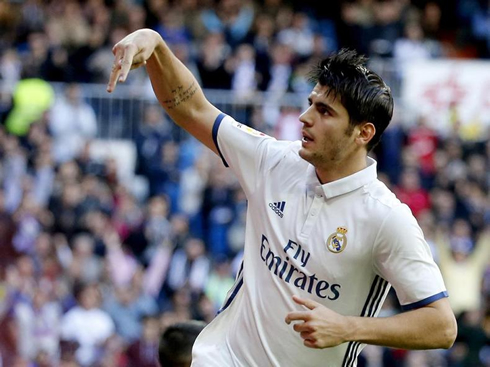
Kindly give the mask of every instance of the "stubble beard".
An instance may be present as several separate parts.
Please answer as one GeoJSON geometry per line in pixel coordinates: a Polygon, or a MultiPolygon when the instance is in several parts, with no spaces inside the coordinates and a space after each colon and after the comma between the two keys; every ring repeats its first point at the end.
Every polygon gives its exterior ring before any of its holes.
{"type": "Polygon", "coordinates": [[[337,142],[334,147],[330,146],[328,147],[324,146],[321,152],[311,152],[302,147],[299,151],[300,157],[311,164],[317,169],[328,170],[339,165],[340,164],[342,144],[339,142],[337,142]]]}
{"type": "Polygon", "coordinates": [[[344,161],[346,157],[345,150],[349,142],[349,139],[352,135],[354,128],[350,123],[344,132],[344,134],[341,139],[332,141],[325,141],[320,151],[309,151],[307,148],[301,147],[298,153],[299,153],[300,157],[308,162],[318,169],[327,170],[331,170],[332,168],[336,168],[344,164],[344,161]]]}

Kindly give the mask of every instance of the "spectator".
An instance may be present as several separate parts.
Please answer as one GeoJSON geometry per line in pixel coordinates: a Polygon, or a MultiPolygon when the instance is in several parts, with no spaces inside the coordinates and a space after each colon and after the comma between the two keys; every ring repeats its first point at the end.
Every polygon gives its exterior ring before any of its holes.
{"type": "Polygon", "coordinates": [[[360,1],[346,2],[342,3],[341,10],[341,16],[342,22],[339,33],[340,42],[348,47],[352,47],[365,54],[369,54],[369,45],[374,37],[375,17],[375,0],[362,0],[360,1]]]}
{"type": "Polygon", "coordinates": [[[482,313],[480,309],[473,309],[462,313],[458,319],[459,339],[458,344],[464,345],[464,351],[460,357],[462,360],[462,365],[467,366],[476,366],[485,365],[488,361],[488,357],[485,358],[485,353],[484,351],[488,344],[489,338],[484,327],[484,321],[482,313]]]}
{"type": "Polygon", "coordinates": [[[140,338],[128,347],[127,351],[128,361],[129,365],[141,367],[158,367],[158,347],[160,334],[160,325],[157,317],[147,316],[142,319],[142,333],[140,338]]]}
{"type": "Polygon", "coordinates": [[[290,140],[292,141],[300,139],[301,135],[301,127],[297,124],[301,111],[295,107],[286,106],[281,109],[281,113],[275,125],[274,130],[274,135],[277,139],[282,140],[290,140]]]}
{"type": "Polygon", "coordinates": [[[79,344],[76,354],[77,361],[83,366],[89,366],[96,361],[101,356],[101,352],[103,345],[106,341],[115,331],[114,323],[110,317],[106,312],[99,308],[100,302],[100,292],[96,285],[93,284],[82,285],[75,291],[75,296],[79,304],[74,307],[63,316],[61,324],[61,337],[63,340],[75,342],[79,344]]]}
{"type": "Polygon", "coordinates": [[[138,231],[143,221],[143,212],[138,205],[135,197],[124,187],[121,186],[115,199],[116,204],[112,216],[112,223],[115,229],[123,241],[133,233],[138,231]]]}
{"type": "Polygon", "coordinates": [[[165,329],[169,326],[174,323],[187,321],[192,318],[191,301],[191,293],[188,287],[184,285],[184,287],[178,289],[171,297],[170,302],[164,305],[164,310],[160,316],[160,324],[162,329],[165,329]]]}
{"type": "Polygon", "coordinates": [[[54,227],[55,231],[65,233],[70,238],[81,228],[81,220],[80,216],[82,213],[82,209],[81,205],[82,201],[82,194],[81,187],[76,183],[71,184],[66,184],[62,187],[62,191],[60,197],[53,197],[50,203],[50,210],[61,215],[54,217],[54,227]]]}
{"type": "Polygon", "coordinates": [[[228,259],[221,257],[216,259],[213,265],[214,265],[206,285],[205,290],[206,295],[212,303],[212,304],[216,313],[221,308],[226,298],[227,293],[232,287],[234,283],[234,279],[231,275],[231,265],[228,259]]]}
{"type": "Polygon", "coordinates": [[[308,16],[304,13],[299,12],[294,14],[291,26],[280,31],[276,37],[279,42],[288,46],[301,58],[306,58],[312,55],[314,43],[314,34],[308,16]]]}
{"type": "Polygon", "coordinates": [[[80,283],[96,283],[101,277],[103,267],[101,259],[96,256],[94,252],[95,248],[95,244],[93,238],[88,234],[81,233],[73,237],[72,244],[73,251],[71,257],[72,258],[70,263],[66,264],[68,267],[67,271],[73,281],[80,283]]]}
{"type": "Polygon", "coordinates": [[[417,172],[412,170],[406,170],[402,172],[399,186],[395,188],[396,194],[401,201],[408,205],[412,212],[416,217],[423,211],[430,208],[430,202],[429,195],[427,191],[421,187],[420,178],[417,172]]]}
{"type": "Polygon", "coordinates": [[[451,234],[441,233],[436,243],[438,247],[438,251],[440,260],[439,266],[444,277],[448,292],[451,293],[450,302],[454,312],[457,315],[465,311],[469,311],[479,309],[482,301],[481,296],[481,287],[484,270],[488,262],[490,247],[488,233],[482,233],[477,240],[474,251],[472,248],[472,240],[469,236],[469,227],[467,222],[459,220],[455,225],[451,234]]]}
{"type": "Polygon", "coordinates": [[[87,44],[90,34],[90,27],[86,19],[83,14],[80,4],[75,1],[69,1],[59,5],[57,9],[58,11],[51,13],[47,24],[50,34],[64,46],[69,49],[79,47],[87,44]]]}
{"type": "Polygon", "coordinates": [[[422,24],[423,30],[427,38],[434,40],[441,39],[441,27],[442,13],[440,5],[434,1],[430,1],[425,4],[423,9],[422,24]]]}
{"type": "Polygon", "coordinates": [[[40,220],[40,209],[27,194],[23,199],[20,206],[14,215],[17,230],[13,238],[13,243],[16,249],[20,253],[24,253],[33,254],[36,238],[40,233],[42,228],[40,220]]]}
{"type": "Polygon", "coordinates": [[[148,104],[145,109],[143,122],[138,128],[135,138],[137,153],[137,169],[138,173],[148,176],[151,174],[151,167],[159,165],[161,158],[161,148],[164,143],[172,139],[172,128],[169,121],[164,117],[162,109],[158,106],[154,104],[148,104]]]}
{"type": "Polygon", "coordinates": [[[254,17],[254,9],[250,1],[226,0],[219,0],[214,8],[210,8],[204,9],[201,13],[201,22],[209,33],[221,32],[225,34],[227,42],[233,47],[240,43],[244,39],[252,25],[254,17]]]}
{"type": "Polygon", "coordinates": [[[172,141],[168,141],[160,147],[159,154],[159,160],[155,164],[150,167],[148,174],[150,190],[150,195],[165,195],[169,200],[169,209],[171,213],[175,213],[179,211],[179,204],[178,200],[179,196],[180,186],[179,153],[180,149],[179,145],[172,141]]]}
{"type": "Polygon", "coordinates": [[[156,27],[156,31],[161,34],[164,39],[167,39],[170,45],[179,44],[190,44],[190,37],[184,21],[183,12],[178,8],[172,8],[160,13],[160,24],[156,27]]]}
{"type": "Polygon", "coordinates": [[[63,96],[57,100],[51,111],[50,130],[53,135],[54,141],[54,157],[57,162],[63,162],[74,159],[80,153],[84,146],[85,141],[94,137],[97,129],[97,123],[95,113],[91,106],[90,106],[82,100],[81,89],[77,84],[69,84],[66,88],[63,96]]]}
{"type": "Polygon", "coordinates": [[[195,238],[191,238],[186,241],[185,248],[177,249],[172,257],[169,270],[169,275],[167,280],[169,288],[172,294],[184,286],[188,286],[192,295],[196,296],[203,290],[208,278],[210,263],[209,259],[205,255],[205,250],[204,243],[200,240],[195,238]]]}
{"type": "Polygon", "coordinates": [[[148,244],[148,248],[142,250],[145,251],[144,258],[147,262],[153,255],[155,250],[160,246],[170,246],[171,226],[168,219],[169,213],[169,205],[167,197],[163,196],[156,196],[151,198],[150,197],[147,207],[147,213],[145,221],[143,225],[145,238],[148,244]]]}
{"type": "Polygon", "coordinates": [[[416,22],[410,22],[405,27],[405,37],[395,40],[393,55],[396,62],[400,75],[403,75],[404,68],[408,63],[419,60],[424,60],[439,56],[441,53],[439,44],[435,41],[431,41],[425,38],[421,25],[416,22]]]}
{"type": "MultiPolygon", "coordinates": [[[[142,329],[141,320],[146,317],[157,313],[158,309],[155,299],[150,296],[144,294],[138,284],[134,284],[118,286],[112,294],[107,295],[104,307],[114,321],[117,333],[123,338],[124,342],[128,345],[137,341],[142,335],[142,329]]],[[[143,323],[143,336],[144,338],[145,326],[143,323]]]]}
{"type": "Polygon", "coordinates": [[[16,305],[14,309],[17,327],[19,355],[27,359],[32,360],[36,359],[42,352],[46,353],[49,364],[54,364],[58,353],[58,348],[60,336],[61,308],[59,304],[50,300],[49,291],[39,286],[35,289],[31,302],[22,302],[16,305]]]}
{"type": "Polygon", "coordinates": [[[190,233],[197,237],[203,238],[203,229],[202,202],[203,194],[209,178],[209,163],[205,155],[197,159],[194,165],[184,170],[181,176],[180,206],[181,210],[189,219],[190,233]]]}
{"type": "Polygon", "coordinates": [[[428,126],[428,120],[424,117],[420,117],[417,122],[417,126],[410,129],[407,139],[409,149],[411,149],[416,156],[422,177],[430,180],[434,176],[436,168],[435,165],[435,155],[439,140],[435,131],[428,126]]]}
{"type": "Polygon", "coordinates": [[[18,138],[9,135],[3,142],[3,154],[2,165],[10,174],[4,178],[5,201],[4,204],[6,212],[12,213],[17,209],[21,202],[23,194],[22,181],[26,174],[27,166],[26,156],[24,150],[20,147],[18,138]]]}
{"type": "Polygon", "coordinates": [[[13,107],[6,119],[5,123],[7,131],[18,136],[25,136],[28,132],[31,124],[39,120],[42,116],[52,105],[54,98],[54,92],[50,84],[40,79],[32,77],[23,74],[23,78],[17,84],[13,93],[13,107]]]}
{"type": "Polygon", "coordinates": [[[12,90],[14,89],[21,76],[22,64],[18,54],[15,49],[7,49],[5,51],[0,59],[0,76],[4,83],[7,89],[12,90]]]}
{"type": "Polygon", "coordinates": [[[216,89],[230,89],[231,83],[231,66],[229,61],[226,61],[230,53],[230,47],[225,43],[223,34],[219,33],[210,33],[204,40],[201,46],[200,53],[197,63],[197,67],[199,72],[199,77],[205,88],[216,89]]]}
{"type": "Polygon", "coordinates": [[[280,93],[286,92],[289,88],[289,80],[291,76],[292,70],[291,65],[293,56],[291,48],[289,46],[281,44],[275,44],[272,48],[272,62],[270,70],[271,79],[268,85],[267,92],[280,93]]]}
{"type": "Polygon", "coordinates": [[[228,229],[231,225],[234,216],[233,207],[233,191],[227,181],[227,175],[221,170],[217,170],[210,175],[210,179],[203,195],[203,212],[204,228],[206,228],[205,237],[205,241],[208,247],[208,250],[212,257],[223,255],[227,256],[230,251],[226,234],[228,229]]]}
{"type": "Polygon", "coordinates": [[[110,278],[114,286],[117,287],[125,286],[129,284],[133,278],[138,268],[138,261],[130,249],[122,243],[118,234],[113,230],[106,229],[106,231],[103,235],[103,241],[106,248],[106,252],[105,256],[107,260],[107,264],[110,278]]]}
{"type": "Polygon", "coordinates": [[[255,57],[255,51],[249,44],[241,44],[237,49],[235,59],[235,65],[232,83],[232,90],[235,91],[237,98],[246,100],[251,98],[257,87],[255,57]]]}
{"type": "Polygon", "coordinates": [[[258,13],[254,25],[248,37],[254,49],[259,55],[264,56],[268,54],[269,50],[272,45],[274,37],[276,24],[275,26],[274,18],[264,13],[258,13]]]}

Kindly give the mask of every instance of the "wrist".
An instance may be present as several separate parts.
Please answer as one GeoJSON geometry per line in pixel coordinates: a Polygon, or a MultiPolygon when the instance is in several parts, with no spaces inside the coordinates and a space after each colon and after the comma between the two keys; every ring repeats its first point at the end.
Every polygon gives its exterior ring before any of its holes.
{"type": "Polygon", "coordinates": [[[352,342],[357,341],[357,337],[359,328],[359,324],[358,321],[359,317],[347,316],[345,318],[345,322],[346,328],[344,338],[344,342],[352,342]]]}
{"type": "Polygon", "coordinates": [[[144,29],[145,34],[144,36],[151,40],[150,41],[150,42],[153,47],[153,49],[156,49],[158,47],[162,47],[160,46],[165,45],[165,42],[162,37],[159,33],[151,29],[144,29]]]}

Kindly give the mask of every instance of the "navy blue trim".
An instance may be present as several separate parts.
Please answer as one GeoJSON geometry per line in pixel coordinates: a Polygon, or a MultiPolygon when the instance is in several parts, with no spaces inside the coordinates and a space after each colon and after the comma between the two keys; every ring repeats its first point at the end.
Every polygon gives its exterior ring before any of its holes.
{"type": "Polygon", "coordinates": [[[377,304],[377,300],[382,297],[382,294],[384,283],[386,283],[383,278],[378,278],[380,279],[375,296],[373,298],[371,304],[369,308],[369,311],[367,315],[369,317],[373,317],[374,313],[375,315],[377,304]]]}
{"type": "Polygon", "coordinates": [[[220,113],[217,117],[214,123],[212,131],[212,136],[214,143],[221,158],[225,167],[229,167],[229,166],[222,154],[219,147],[217,137],[219,127],[224,117],[226,117],[225,113],[220,113]]]}
{"type": "Polygon", "coordinates": [[[239,271],[236,276],[236,280],[237,279],[241,276],[243,269],[244,260],[242,258],[241,265],[239,271]]]}
{"type": "Polygon", "coordinates": [[[432,296],[426,298],[417,302],[402,306],[401,307],[403,311],[407,311],[419,308],[425,306],[438,300],[443,298],[448,297],[448,295],[447,291],[444,291],[439,293],[432,296]]]}
{"type": "Polygon", "coordinates": [[[367,315],[367,308],[375,291],[378,281],[378,280],[382,279],[377,275],[376,275],[371,287],[367,298],[363,307],[363,309],[360,316],[363,317],[367,315]]]}
{"type": "Polygon", "coordinates": [[[382,305],[380,303],[384,296],[389,285],[389,284],[385,279],[382,286],[382,290],[379,298],[377,299],[375,309],[374,307],[374,311],[370,316],[370,317],[374,317],[374,314],[380,309],[382,305]]]}
{"type": "MultiPolygon", "coordinates": [[[[377,275],[376,275],[374,279],[371,287],[367,297],[360,315],[362,317],[366,316],[366,312],[369,304],[371,303],[373,295],[374,294],[378,284],[378,280],[382,279],[377,275]]],[[[357,342],[349,342],[348,346],[346,350],[342,364],[344,367],[348,366],[353,362],[352,359],[352,353],[356,347],[357,342]]]]}
{"type": "Polygon", "coordinates": [[[238,283],[232,294],[228,299],[223,307],[219,310],[217,314],[219,314],[229,307],[229,306],[232,302],[238,293],[243,284],[243,277],[238,283]]]}
{"type": "MultiPolygon", "coordinates": [[[[367,298],[363,307],[360,317],[373,317],[377,311],[381,306],[381,301],[385,294],[389,283],[384,279],[376,275],[374,279],[367,298]]],[[[355,366],[358,357],[359,349],[363,343],[357,342],[349,342],[347,350],[346,350],[342,364],[342,366],[346,367],[350,367],[355,366]]]]}

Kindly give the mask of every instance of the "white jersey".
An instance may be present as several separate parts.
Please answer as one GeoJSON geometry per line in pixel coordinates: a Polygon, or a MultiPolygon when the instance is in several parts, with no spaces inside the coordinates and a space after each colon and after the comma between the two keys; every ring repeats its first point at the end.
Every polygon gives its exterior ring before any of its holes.
{"type": "Polygon", "coordinates": [[[221,114],[215,122],[213,137],[224,162],[234,170],[248,198],[248,206],[244,260],[236,281],[217,317],[205,328],[196,341],[193,351],[193,367],[254,366],[330,367],[356,366],[358,356],[364,345],[356,342],[345,343],[334,348],[314,349],[305,347],[299,334],[285,323],[285,316],[292,311],[305,309],[292,301],[292,295],[312,299],[343,315],[376,317],[392,284],[401,305],[407,310],[423,306],[447,296],[442,277],[419,226],[406,205],[402,204],[386,186],[376,178],[376,161],[368,158],[368,167],[345,178],[322,185],[317,178],[314,167],[297,155],[302,142],[278,141],[235,121],[231,117],[221,114]]]}

